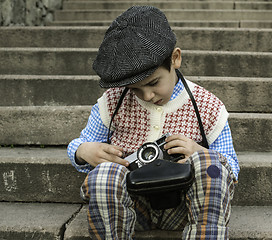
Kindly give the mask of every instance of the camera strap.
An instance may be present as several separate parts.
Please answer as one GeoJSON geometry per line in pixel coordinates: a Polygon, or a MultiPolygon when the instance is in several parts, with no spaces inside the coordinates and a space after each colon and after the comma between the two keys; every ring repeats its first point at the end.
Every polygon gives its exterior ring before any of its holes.
{"type": "Polygon", "coordinates": [[[108,134],[107,139],[107,143],[110,144],[110,131],[113,120],[119,109],[123,101],[123,100],[129,89],[130,88],[125,87],[125,88],[122,93],[119,99],[116,107],[112,115],[109,126],[108,134]]]}
{"type": "MultiPolygon", "coordinates": [[[[201,134],[202,138],[202,146],[208,149],[209,149],[209,145],[207,140],[202,122],[198,109],[196,102],[190,89],[189,88],[187,83],[183,76],[179,70],[176,70],[176,73],[179,79],[181,79],[182,82],[191,100],[197,117],[201,134]]],[[[110,131],[113,120],[119,109],[123,101],[123,100],[129,89],[126,86],[120,97],[114,112],[113,113],[110,121],[107,139],[107,143],[110,144],[110,131]]]]}
{"type": "Polygon", "coordinates": [[[209,149],[209,145],[206,137],[204,129],[200,115],[198,109],[196,102],[192,93],[188,86],[187,82],[186,81],[181,73],[178,69],[176,69],[176,73],[178,77],[179,78],[180,78],[191,100],[197,117],[201,134],[202,138],[202,143],[201,145],[206,148],[209,149]]]}

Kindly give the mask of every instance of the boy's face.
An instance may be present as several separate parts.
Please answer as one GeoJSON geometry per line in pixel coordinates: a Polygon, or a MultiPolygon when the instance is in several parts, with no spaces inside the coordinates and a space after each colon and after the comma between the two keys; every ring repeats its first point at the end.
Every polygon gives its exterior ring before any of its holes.
{"type": "Polygon", "coordinates": [[[144,101],[153,103],[153,104],[161,106],[169,102],[173,92],[175,86],[178,80],[175,70],[180,67],[181,62],[181,58],[180,49],[176,48],[172,54],[172,60],[170,72],[164,67],[160,67],[151,75],[142,81],[131,85],[126,86],[129,88],[135,93],[137,97],[144,101]]]}

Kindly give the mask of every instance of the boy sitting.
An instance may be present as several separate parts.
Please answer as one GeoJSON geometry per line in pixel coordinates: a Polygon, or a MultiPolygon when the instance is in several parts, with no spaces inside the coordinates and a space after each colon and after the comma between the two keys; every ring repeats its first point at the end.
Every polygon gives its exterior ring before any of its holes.
{"type": "Polygon", "coordinates": [[[183,230],[183,239],[228,239],[228,230],[227,226],[230,216],[230,205],[234,190],[234,182],[238,179],[239,167],[228,123],[228,114],[222,102],[212,94],[203,88],[187,80],[186,81],[193,94],[197,104],[209,146],[209,150],[201,145],[202,138],[193,105],[176,71],[181,65],[181,49],[175,46],[176,38],[164,14],[158,9],[148,6],[133,6],[114,20],[106,33],[94,63],[93,68],[100,77],[100,86],[108,89],[93,107],[86,127],[82,131],[80,137],[72,141],[68,147],[68,154],[72,163],[78,171],[88,173],[82,187],[82,196],[89,201],[88,218],[90,235],[92,239],[133,239],[135,230],[163,229],[168,230],[183,230]],[[166,133],[172,134],[166,140],[165,148],[169,154],[185,154],[185,159],[179,161],[180,164],[188,160],[192,165],[195,175],[195,180],[178,207],[162,210],[155,210],[151,208],[148,200],[143,197],[131,197],[127,191],[126,182],[129,163],[124,158],[135,151],[146,142],[152,142],[166,133]],[[110,136],[111,144],[106,143],[112,115],[119,99],[125,87],[129,89],[116,116],[113,120],[110,130],[110,136]]]}

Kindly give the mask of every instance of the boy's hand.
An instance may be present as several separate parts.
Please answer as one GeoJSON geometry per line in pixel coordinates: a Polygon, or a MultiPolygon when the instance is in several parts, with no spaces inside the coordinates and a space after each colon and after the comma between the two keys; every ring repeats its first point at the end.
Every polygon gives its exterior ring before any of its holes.
{"type": "Polygon", "coordinates": [[[129,165],[128,161],[125,160],[121,158],[123,154],[123,151],[121,147],[116,146],[105,143],[93,142],[85,142],[80,145],[76,153],[76,156],[79,161],[84,161],[88,163],[92,166],[95,167],[99,164],[105,162],[114,162],[122,165],[127,166],[129,165]]]}
{"type": "Polygon", "coordinates": [[[185,156],[185,158],[181,160],[178,161],[178,163],[184,163],[194,152],[199,151],[205,149],[205,148],[198,144],[194,141],[184,136],[180,135],[170,135],[172,136],[167,137],[165,141],[167,142],[164,146],[165,149],[168,149],[167,153],[170,155],[171,154],[184,154],[185,156]]]}

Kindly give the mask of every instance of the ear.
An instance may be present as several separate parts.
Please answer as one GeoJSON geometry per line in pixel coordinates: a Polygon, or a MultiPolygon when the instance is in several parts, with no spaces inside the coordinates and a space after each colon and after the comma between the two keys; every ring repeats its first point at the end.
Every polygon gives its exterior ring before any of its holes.
{"type": "Polygon", "coordinates": [[[181,53],[181,49],[179,48],[175,48],[172,53],[172,65],[174,68],[175,69],[176,69],[180,68],[182,60],[181,53]]]}

